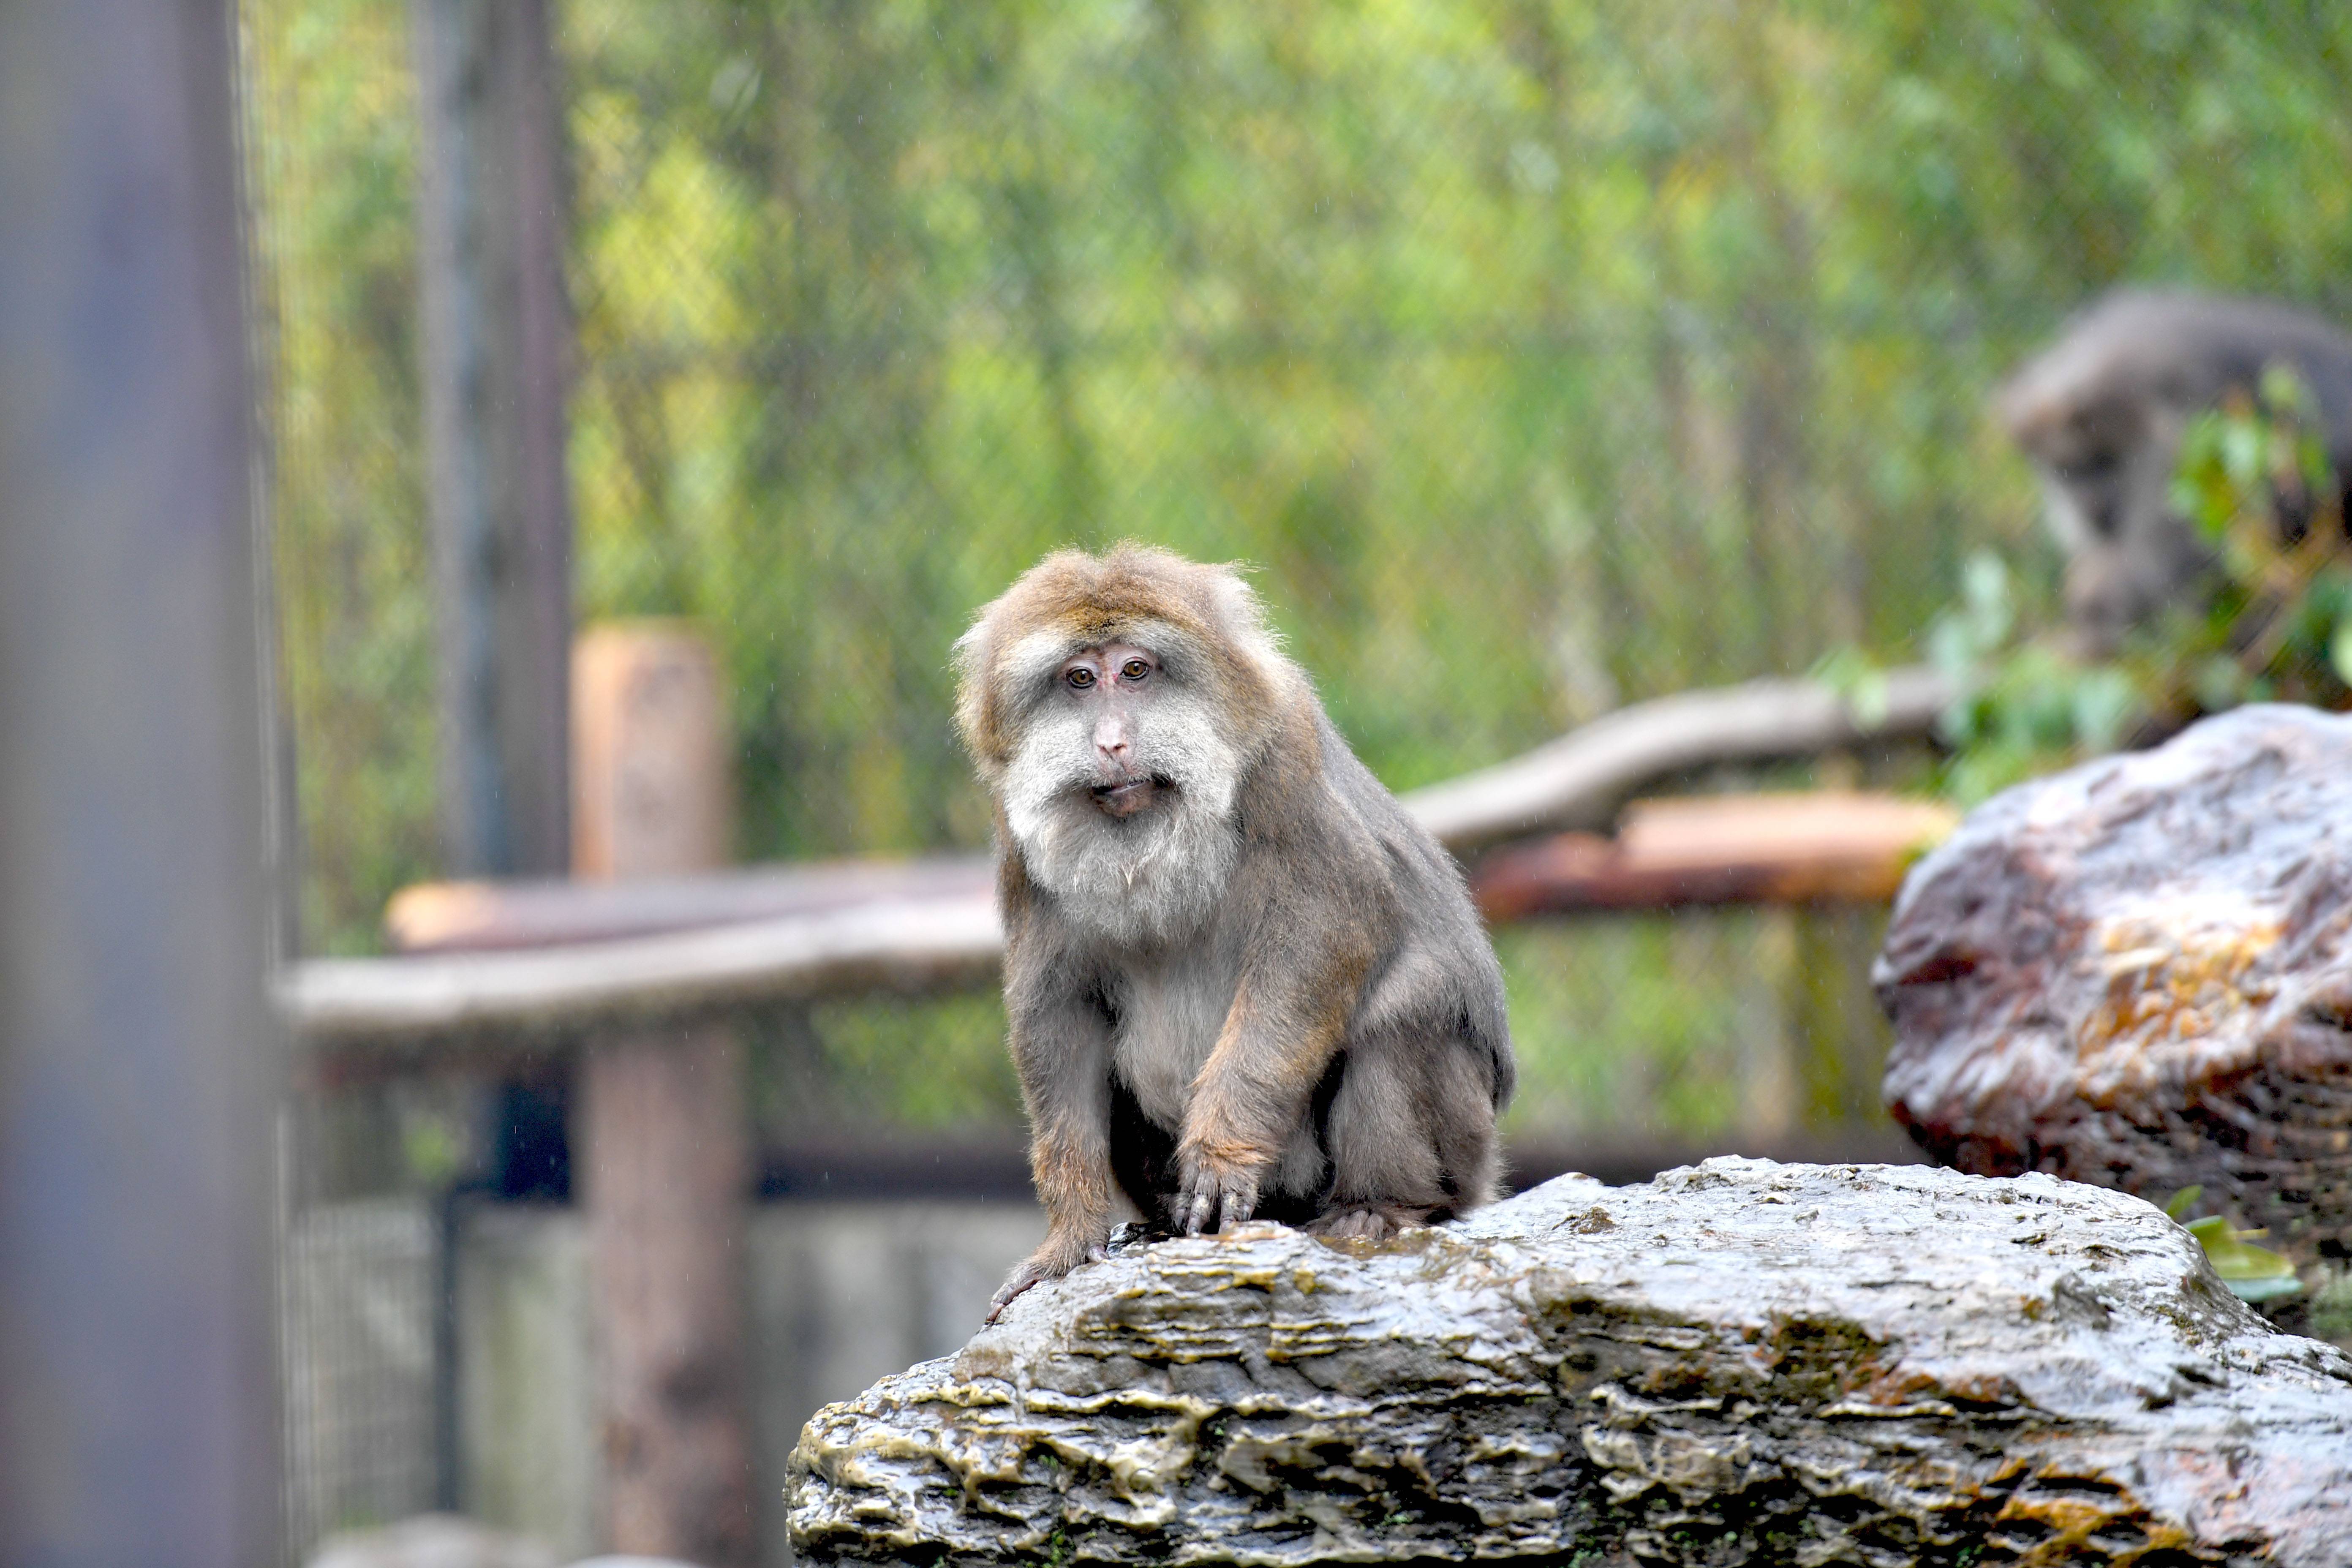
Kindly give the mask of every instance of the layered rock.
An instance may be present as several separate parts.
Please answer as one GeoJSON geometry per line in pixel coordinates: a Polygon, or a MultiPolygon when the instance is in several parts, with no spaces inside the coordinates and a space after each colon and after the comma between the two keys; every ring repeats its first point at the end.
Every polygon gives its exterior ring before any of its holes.
{"type": "Polygon", "coordinates": [[[1587,1564],[1908,1564],[2352,1563],[2352,1361],[2333,1348],[2274,1332],[2221,1288],[2191,1237],[2136,1198],[2035,1175],[2000,1182],[1922,1167],[1810,1167],[1722,1159],[1623,1189],[1566,1176],[1458,1224],[1375,1244],[1324,1241],[1277,1226],[1132,1247],[1024,1297],[958,1355],[923,1364],[814,1418],[792,1461],[792,1534],[806,1563],[1194,1562],[1286,1564],[1527,1557],[1587,1564]]]}

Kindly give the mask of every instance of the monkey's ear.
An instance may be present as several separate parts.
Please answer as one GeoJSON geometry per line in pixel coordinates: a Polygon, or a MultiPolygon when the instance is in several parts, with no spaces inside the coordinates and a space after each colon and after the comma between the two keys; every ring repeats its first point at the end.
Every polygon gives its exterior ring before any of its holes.
{"type": "Polygon", "coordinates": [[[990,666],[993,650],[992,622],[998,601],[983,607],[972,625],[953,645],[951,659],[959,679],[955,707],[957,725],[967,748],[984,769],[999,749],[990,743],[994,727],[989,689],[990,666]]]}
{"type": "Polygon", "coordinates": [[[1295,682],[1296,669],[1282,652],[1279,634],[1267,623],[1263,602],[1241,574],[1246,569],[1234,563],[1207,567],[1210,603],[1217,628],[1272,694],[1286,693],[1295,682]]]}

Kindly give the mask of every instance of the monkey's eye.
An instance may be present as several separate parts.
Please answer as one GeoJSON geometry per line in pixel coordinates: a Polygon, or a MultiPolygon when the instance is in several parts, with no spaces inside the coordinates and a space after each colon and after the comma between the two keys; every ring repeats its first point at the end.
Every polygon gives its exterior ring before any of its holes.
{"type": "Polygon", "coordinates": [[[1125,661],[1120,670],[1121,679],[1130,682],[1141,682],[1150,674],[1150,668],[1147,660],[1138,658],[1125,661]]]}
{"type": "Polygon", "coordinates": [[[1092,670],[1080,665],[1066,672],[1065,679],[1070,688],[1076,690],[1085,690],[1096,685],[1097,678],[1092,670]]]}

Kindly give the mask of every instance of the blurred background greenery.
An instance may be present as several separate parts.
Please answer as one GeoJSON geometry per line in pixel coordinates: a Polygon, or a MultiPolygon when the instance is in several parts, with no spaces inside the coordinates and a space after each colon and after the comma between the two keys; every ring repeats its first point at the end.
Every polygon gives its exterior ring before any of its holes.
{"type": "MultiPolygon", "coordinates": [[[[689,615],[717,637],[732,683],[745,859],[982,847],[987,817],[949,729],[947,647],[975,607],[1047,547],[1133,536],[1248,563],[1342,729],[1387,783],[1406,788],[1505,757],[1626,700],[1814,664],[1839,648],[1911,658],[1981,548],[2011,561],[2000,592],[2030,611],[2050,588],[2029,474],[1983,415],[1986,392],[2091,292],[2129,279],[2263,292],[2352,315],[2352,10],[2179,1],[1869,5],[1736,0],[982,3],[979,0],[564,0],[556,6],[572,207],[568,268],[580,338],[571,449],[582,615],[689,615]]],[[[372,951],[387,894],[435,872],[431,612],[416,367],[415,107],[403,0],[243,0],[280,616],[303,833],[303,940],[311,952],[372,951]]],[[[1859,987],[1874,922],[1847,914],[1736,910],[1501,931],[1526,1074],[1522,1135],[1640,1129],[1687,1136],[1875,1115],[1876,1020],[1859,987]]],[[[772,1120],[862,1115],[931,1127],[1017,1116],[992,998],[839,1004],[761,1025],[772,1120]]]]}

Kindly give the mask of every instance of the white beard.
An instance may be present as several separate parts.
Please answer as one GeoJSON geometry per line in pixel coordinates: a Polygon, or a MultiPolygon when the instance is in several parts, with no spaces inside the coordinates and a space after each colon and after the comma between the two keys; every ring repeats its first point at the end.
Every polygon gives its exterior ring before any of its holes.
{"type": "Polygon", "coordinates": [[[1072,922],[1118,943],[1157,942],[1190,934],[1202,927],[1223,895],[1242,847],[1232,813],[1241,759],[1205,720],[1159,726],[1150,771],[1171,779],[1171,793],[1132,816],[1116,819],[1098,808],[1089,793],[1092,772],[1058,764],[1067,758],[1087,756],[1085,733],[1064,737],[1048,724],[1032,730],[1006,773],[1003,793],[1007,824],[1034,880],[1058,901],[1072,922]]]}

